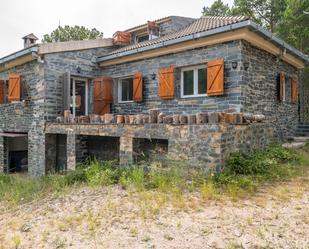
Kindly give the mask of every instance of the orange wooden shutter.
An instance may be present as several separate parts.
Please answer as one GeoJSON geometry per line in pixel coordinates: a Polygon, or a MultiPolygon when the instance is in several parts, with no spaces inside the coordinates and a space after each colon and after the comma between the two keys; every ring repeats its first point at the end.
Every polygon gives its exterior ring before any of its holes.
{"type": "Polygon", "coordinates": [[[162,99],[173,99],[174,97],[174,66],[170,66],[169,68],[163,68],[159,70],[159,97],[162,99]]]}
{"type": "Polygon", "coordinates": [[[284,92],[285,76],[284,72],[281,72],[280,75],[280,91],[279,100],[282,101],[283,101],[284,92]]]}
{"type": "Polygon", "coordinates": [[[106,113],[110,113],[110,103],[111,105],[113,99],[112,94],[112,78],[108,77],[99,77],[94,80],[94,113],[101,115],[105,114],[106,113]]]}
{"type": "Polygon", "coordinates": [[[5,88],[4,87],[5,85],[3,80],[0,80],[0,104],[3,104],[5,100],[5,91],[4,93],[5,88]]]}
{"type": "Polygon", "coordinates": [[[134,75],[133,84],[133,100],[136,102],[141,102],[143,99],[143,78],[142,73],[137,73],[134,75]]]}
{"type": "Polygon", "coordinates": [[[21,97],[21,76],[18,74],[13,74],[9,76],[8,96],[8,100],[11,101],[20,101],[21,97]]]}
{"type": "Polygon", "coordinates": [[[207,95],[212,96],[223,95],[224,93],[224,59],[218,59],[210,61],[207,64],[207,95]]]}
{"type": "Polygon", "coordinates": [[[295,103],[293,104],[297,103],[297,96],[298,98],[297,93],[297,80],[294,78],[292,78],[291,83],[291,97],[292,103],[295,103]]]}

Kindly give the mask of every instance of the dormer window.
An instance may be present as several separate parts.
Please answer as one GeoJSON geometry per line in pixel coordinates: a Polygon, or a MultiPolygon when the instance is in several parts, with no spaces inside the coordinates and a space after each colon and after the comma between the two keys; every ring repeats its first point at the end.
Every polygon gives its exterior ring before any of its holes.
{"type": "Polygon", "coordinates": [[[149,35],[147,34],[144,34],[136,36],[136,40],[138,44],[139,43],[141,42],[150,40],[149,37],[149,35]]]}

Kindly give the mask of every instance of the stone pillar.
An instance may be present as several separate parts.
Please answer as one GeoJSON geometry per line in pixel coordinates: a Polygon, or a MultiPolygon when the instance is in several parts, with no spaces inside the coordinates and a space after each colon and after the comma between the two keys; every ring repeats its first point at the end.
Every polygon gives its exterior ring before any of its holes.
{"type": "Polygon", "coordinates": [[[128,137],[124,136],[126,137],[120,137],[120,149],[119,162],[120,166],[128,166],[132,165],[133,161],[133,139],[132,137],[128,137]]]}
{"type": "Polygon", "coordinates": [[[30,130],[28,134],[28,174],[32,176],[41,176],[46,174],[45,165],[45,134],[43,130],[30,130]]]}
{"type": "Polygon", "coordinates": [[[67,152],[67,170],[70,171],[75,170],[76,168],[76,137],[75,133],[71,132],[70,131],[67,135],[67,144],[66,148],[67,152]]]}
{"type": "Polygon", "coordinates": [[[5,164],[5,144],[4,139],[5,141],[4,137],[0,136],[0,173],[4,172],[5,164]]]}

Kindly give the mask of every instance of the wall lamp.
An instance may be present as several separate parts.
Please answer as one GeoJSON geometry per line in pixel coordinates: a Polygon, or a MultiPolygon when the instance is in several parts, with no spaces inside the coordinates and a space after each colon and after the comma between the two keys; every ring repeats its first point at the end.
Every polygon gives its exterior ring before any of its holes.
{"type": "Polygon", "coordinates": [[[238,64],[238,62],[237,61],[233,61],[232,64],[232,68],[235,69],[237,68],[238,64]]]}
{"type": "Polygon", "coordinates": [[[154,80],[156,79],[156,74],[154,73],[151,74],[151,79],[154,80]]]}
{"type": "Polygon", "coordinates": [[[77,73],[80,74],[81,72],[81,68],[78,66],[76,69],[77,73]]]}
{"type": "Polygon", "coordinates": [[[244,66],[245,71],[247,71],[249,67],[249,62],[244,62],[243,66],[244,66]]]}

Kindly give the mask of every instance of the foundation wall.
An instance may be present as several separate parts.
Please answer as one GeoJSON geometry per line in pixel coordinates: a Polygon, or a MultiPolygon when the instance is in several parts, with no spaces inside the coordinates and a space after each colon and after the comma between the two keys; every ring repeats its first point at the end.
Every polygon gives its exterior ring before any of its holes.
{"type": "MultiPolygon", "coordinates": [[[[137,140],[143,141],[160,140],[167,140],[167,157],[172,160],[178,161],[191,167],[196,167],[203,168],[208,171],[220,171],[228,154],[233,151],[246,149],[251,150],[264,147],[273,141],[273,129],[269,124],[261,123],[253,123],[244,125],[218,124],[188,125],[150,124],[138,125],[116,124],[77,124],[73,125],[65,124],[47,124],[46,129],[46,133],[53,134],[73,134],[79,137],[89,136],[96,137],[91,146],[95,146],[104,150],[108,144],[111,138],[119,138],[119,155],[111,154],[113,158],[108,159],[119,159],[120,166],[127,166],[134,163],[134,157],[137,145],[140,153],[144,148],[145,152],[149,150],[149,144],[143,148],[142,143],[136,144],[137,140]]],[[[67,153],[76,158],[79,154],[78,149],[72,152],[70,148],[67,148],[67,153]]]]}

